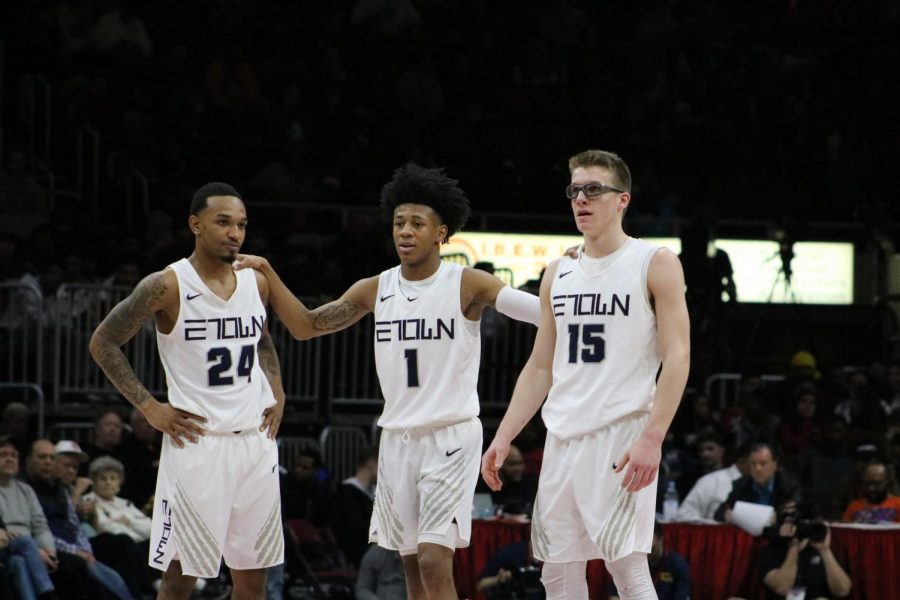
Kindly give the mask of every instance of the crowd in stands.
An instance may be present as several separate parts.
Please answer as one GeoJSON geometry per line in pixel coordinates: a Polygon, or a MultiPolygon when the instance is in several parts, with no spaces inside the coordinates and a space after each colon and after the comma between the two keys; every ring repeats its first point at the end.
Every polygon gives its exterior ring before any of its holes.
{"type": "MultiPolygon", "coordinates": [[[[382,183],[406,160],[443,167],[466,188],[476,210],[556,215],[564,213],[565,161],[574,148],[602,145],[616,149],[633,166],[636,188],[630,218],[647,220],[643,234],[677,234],[679,219],[806,219],[862,223],[891,249],[900,241],[877,233],[898,220],[897,120],[900,8],[877,0],[852,2],[677,0],[625,5],[576,0],[478,2],[474,0],[342,0],[331,2],[56,0],[1,3],[0,24],[5,59],[0,118],[0,282],[19,282],[40,294],[0,299],[0,331],[28,317],[49,323],[59,311],[54,295],[64,283],[132,287],[143,276],[189,253],[192,242],[184,225],[190,193],[206,180],[228,180],[245,193],[251,220],[245,251],[267,255],[297,295],[332,297],[353,281],[393,264],[393,249],[374,213],[334,208],[375,205],[382,183]],[[100,177],[96,203],[77,183],[76,139],[86,125],[100,133],[100,177]],[[36,94],[31,74],[47,79],[52,99],[50,147],[33,143],[29,114],[36,94]],[[149,211],[125,221],[125,185],[136,171],[149,182],[149,211]]],[[[664,449],[659,490],[674,480],[681,502],[680,521],[727,521],[737,500],[769,504],[782,519],[790,502],[816,500],[815,514],[831,522],[900,522],[900,364],[885,361],[859,366],[851,356],[822,372],[811,353],[796,353],[783,382],[768,385],[757,373],[745,373],[734,403],[723,405],[695,390],[685,398],[664,449]]],[[[142,597],[152,594],[154,574],[146,568],[147,523],[159,454],[159,436],[139,413],[99,415],[90,444],[36,438],[28,406],[4,400],[0,464],[0,557],[10,586],[25,597],[142,597]]],[[[376,476],[371,453],[362,456],[354,478],[333,482],[315,451],[294,456],[282,479],[284,518],[312,522],[322,567],[352,567],[361,572],[356,594],[403,597],[396,556],[367,547],[368,517],[376,476]]],[[[525,429],[503,470],[504,490],[492,500],[505,514],[529,514],[543,444],[539,421],[525,429]]],[[[289,556],[288,571],[270,573],[270,597],[277,597],[300,569],[289,556]]],[[[222,594],[221,581],[202,593],[222,594]]],[[[311,534],[297,525],[294,540],[311,534]]]]}

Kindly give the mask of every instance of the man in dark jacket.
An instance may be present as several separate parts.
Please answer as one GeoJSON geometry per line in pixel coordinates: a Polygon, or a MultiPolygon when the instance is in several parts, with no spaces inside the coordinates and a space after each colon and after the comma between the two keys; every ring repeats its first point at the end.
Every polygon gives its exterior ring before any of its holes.
{"type": "Polygon", "coordinates": [[[788,473],[779,467],[779,456],[777,446],[770,442],[758,442],[751,445],[750,454],[750,475],[742,477],[733,483],[732,492],[715,513],[716,520],[730,523],[735,503],[740,501],[771,506],[776,510],[790,500],[799,502],[801,498],[801,485],[788,473]]]}

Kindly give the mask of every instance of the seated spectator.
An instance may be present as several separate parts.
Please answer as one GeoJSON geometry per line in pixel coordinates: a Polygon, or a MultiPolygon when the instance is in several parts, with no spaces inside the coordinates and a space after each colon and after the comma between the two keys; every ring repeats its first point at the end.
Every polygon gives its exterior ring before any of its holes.
{"type": "Polygon", "coordinates": [[[896,489],[895,481],[889,468],[883,461],[877,459],[870,462],[863,471],[861,477],[865,497],[855,499],[848,505],[843,517],[844,521],[860,523],[900,523],[900,496],[892,494],[896,489]]]}
{"type": "Polygon", "coordinates": [[[32,434],[32,411],[27,405],[21,402],[9,402],[4,408],[2,415],[2,429],[5,434],[9,436],[9,440],[14,444],[21,455],[27,453],[29,447],[34,438],[32,434]]]}
{"type": "Polygon", "coordinates": [[[821,442],[823,434],[817,412],[818,394],[813,384],[805,384],[798,387],[794,393],[791,413],[780,423],[777,431],[778,441],[786,455],[793,457],[821,442]]]}
{"type": "Polygon", "coordinates": [[[357,600],[405,600],[407,596],[406,581],[402,561],[398,551],[389,550],[373,544],[368,549],[362,557],[355,587],[355,596],[357,600]]]}
{"type": "Polygon", "coordinates": [[[477,590],[492,600],[496,600],[508,598],[544,598],[544,592],[543,587],[540,583],[540,563],[534,559],[531,549],[530,542],[524,540],[505,545],[496,551],[490,558],[478,577],[477,590]]]}
{"type": "Polygon", "coordinates": [[[532,478],[526,478],[524,473],[525,467],[522,455],[518,448],[514,445],[510,445],[509,452],[503,464],[499,470],[499,475],[503,485],[499,491],[491,492],[493,505],[502,506],[502,513],[516,515],[530,515],[537,490],[537,482],[532,478]]]}
{"type": "Polygon", "coordinates": [[[791,598],[825,599],[846,597],[850,592],[851,580],[832,552],[830,546],[830,529],[824,521],[817,520],[817,530],[810,527],[808,523],[798,522],[791,514],[796,512],[796,503],[787,502],[782,511],[776,536],[761,552],[759,563],[768,599],[791,598]]]}
{"type": "Polygon", "coordinates": [[[355,476],[346,479],[338,488],[334,496],[331,509],[331,526],[337,542],[348,561],[354,565],[359,565],[369,545],[369,531],[374,501],[374,496],[378,470],[377,453],[371,449],[365,449],[360,454],[357,461],[357,468],[355,476]]]}
{"type": "Polygon", "coordinates": [[[161,433],[150,425],[142,413],[138,409],[133,409],[130,417],[131,431],[124,434],[120,448],[121,460],[128,476],[122,484],[120,496],[131,501],[139,508],[149,515],[152,511],[152,498],[154,494],[158,471],[161,447],[161,433]]]}
{"type": "Polygon", "coordinates": [[[123,420],[117,411],[109,410],[96,417],[92,442],[84,445],[83,449],[88,455],[91,461],[102,456],[111,456],[121,460],[121,448],[124,426],[123,420]]]}
{"type": "MultiPolygon", "coordinates": [[[[681,555],[675,552],[665,550],[664,543],[664,526],[656,521],[654,528],[653,539],[650,553],[648,557],[650,571],[656,593],[659,600],[688,600],[690,596],[690,575],[688,563],[681,555]]],[[[610,582],[609,589],[609,600],[619,600],[619,595],[614,582],[610,582]]]]}
{"type": "Polygon", "coordinates": [[[109,595],[124,600],[133,600],[134,597],[120,575],[116,571],[97,559],[87,536],[81,528],[75,507],[64,484],[60,481],[54,478],[56,457],[54,445],[48,440],[38,439],[33,444],[26,462],[26,480],[34,489],[47,520],[60,556],[69,556],[75,562],[84,562],[86,566],[88,577],[99,586],[96,595],[102,596],[109,595]]]}
{"type": "Polygon", "coordinates": [[[282,512],[285,519],[298,518],[308,519],[316,525],[320,525],[325,522],[327,514],[327,499],[322,485],[317,476],[317,472],[322,464],[320,455],[314,449],[302,449],[297,454],[292,465],[286,474],[282,477],[281,484],[282,512]]]}
{"type": "Polygon", "coordinates": [[[19,472],[19,453],[9,437],[0,438],[0,562],[6,564],[14,587],[22,599],[37,598],[41,600],[55,600],[57,596],[49,572],[57,570],[58,564],[53,537],[34,491],[28,484],[14,479],[19,472]]]}
{"type": "Polygon", "coordinates": [[[800,484],[789,474],[779,467],[779,457],[776,445],[770,442],[755,442],[750,446],[750,474],[735,481],[731,492],[715,513],[716,520],[730,522],[733,509],[736,502],[741,501],[778,507],[791,500],[799,501],[801,496],[800,484]]]}
{"type": "Polygon", "coordinates": [[[849,501],[856,496],[852,488],[856,469],[854,457],[849,442],[849,434],[847,422],[839,415],[830,415],[826,420],[823,427],[823,443],[808,449],[799,456],[796,470],[806,495],[815,499],[827,520],[839,520],[849,501]]]}
{"type": "Polygon", "coordinates": [[[679,507],[676,521],[713,521],[718,508],[728,497],[732,490],[733,482],[749,475],[749,460],[750,446],[746,445],[736,450],[734,463],[728,467],[716,470],[701,477],[687,495],[679,507]]]}
{"type": "Polygon", "coordinates": [[[132,502],[117,495],[125,478],[124,467],[121,462],[111,457],[101,457],[91,462],[89,469],[90,478],[93,483],[93,491],[86,495],[84,499],[96,502],[94,526],[98,533],[125,534],[137,543],[149,541],[151,527],[151,519],[135,506],[132,502]]]}
{"type": "Polygon", "coordinates": [[[95,505],[94,500],[83,498],[92,485],[89,478],[77,476],[82,463],[87,460],[87,456],[76,442],[67,440],[60,440],[55,446],[56,455],[55,468],[55,477],[63,483],[67,488],[79,518],[86,527],[86,532],[90,537],[96,534],[91,525],[95,512],[95,505]]]}

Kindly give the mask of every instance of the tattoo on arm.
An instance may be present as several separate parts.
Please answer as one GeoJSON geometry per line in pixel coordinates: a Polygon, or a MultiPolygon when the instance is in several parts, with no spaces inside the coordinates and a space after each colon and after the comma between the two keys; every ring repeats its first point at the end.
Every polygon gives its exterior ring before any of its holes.
{"type": "Polygon", "coordinates": [[[153,308],[168,288],[161,273],[149,277],[140,282],[131,295],[116,306],[99,325],[94,333],[91,344],[92,356],[113,384],[136,408],[153,397],[137,377],[125,354],[121,351],[121,346],[131,339],[152,316],[153,308]]]}
{"type": "Polygon", "coordinates": [[[275,346],[270,336],[266,335],[258,341],[257,352],[259,360],[259,364],[270,384],[278,400],[279,395],[283,396],[282,384],[279,359],[275,346]]]}
{"type": "Polygon", "coordinates": [[[349,300],[342,301],[328,304],[313,311],[313,329],[321,331],[328,331],[340,328],[350,323],[360,307],[355,303],[349,300]]]}

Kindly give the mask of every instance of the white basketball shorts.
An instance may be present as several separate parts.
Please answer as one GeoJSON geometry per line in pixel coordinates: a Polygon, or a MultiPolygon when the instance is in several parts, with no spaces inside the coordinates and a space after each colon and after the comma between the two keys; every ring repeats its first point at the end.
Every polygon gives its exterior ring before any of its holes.
{"type": "Polygon", "coordinates": [[[402,430],[383,430],[381,437],[378,461],[378,481],[370,531],[370,540],[385,548],[399,551],[401,555],[416,554],[419,543],[433,543],[452,548],[467,547],[470,541],[472,504],[479,471],[482,445],[482,427],[479,418],[472,419],[448,426],[402,430]]]}
{"type": "Polygon", "coordinates": [[[179,560],[184,575],[208,578],[217,576],[222,556],[230,568],[240,570],[266,568],[283,562],[284,545],[281,515],[277,444],[257,429],[234,433],[207,433],[195,444],[186,441],[184,448],[178,448],[168,435],[164,436],[153,511],[149,558],[149,566],[165,571],[171,560],[179,560]]]}
{"type": "Polygon", "coordinates": [[[633,494],[620,487],[625,471],[615,474],[613,464],[620,460],[643,430],[649,413],[641,412],[629,415],[586,435],[563,440],[548,433],[533,516],[531,539],[535,558],[552,563],[562,563],[600,558],[609,561],[621,558],[633,552],[650,552],[655,515],[657,481],[633,494]]]}

